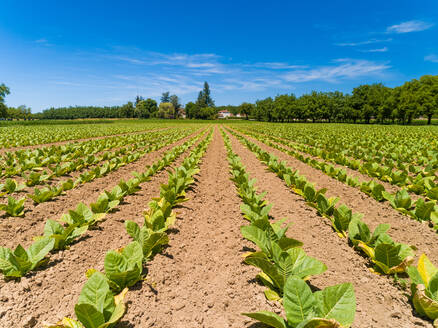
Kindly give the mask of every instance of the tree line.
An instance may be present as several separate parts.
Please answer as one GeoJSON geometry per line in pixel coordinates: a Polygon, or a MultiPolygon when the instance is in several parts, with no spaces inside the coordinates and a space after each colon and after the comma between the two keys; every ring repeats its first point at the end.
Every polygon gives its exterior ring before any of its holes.
{"type": "Polygon", "coordinates": [[[279,122],[307,121],[318,122],[349,122],[353,123],[362,122],[369,123],[373,120],[378,123],[393,123],[410,124],[415,118],[425,117],[430,125],[432,117],[438,113],[438,76],[426,75],[418,79],[414,79],[394,88],[387,87],[380,83],[361,85],[353,89],[352,94],[345,94],[339,91],[329,92],[320,92],[316,91],[297,97],[293,94],[278,95],[274,98],[269,97],[255,102],[254,104],[244,103],[238,106],[238,111],[242,114],[260,121],[279,122]]]}
{"type": "Polygon", "coordinates": [[[44,119],[114,118],[162,118],[173,119],[183,117],[191,119],[216,119],[220,110],[228,110],[235,115],[239,113],[248,119],[273,122],[334,122],[369,123],[373,121],[379,123],[393,123],[410,124],[415,118],[426,117],[429,125],[432,119],[438,112],[438,76],[426,75],[418,79],[414,79],[394,88],[387,87],[381,83],[360,85],[352,90],[352,94],[345,94],[339,91],[329,92],[312,91],[298,97],[293,94],[285,94],[258,100],[254,103],[245,102],[238,106],[215,106],[208,83],[204,82],[203,89],[199,93],[196,101],[188,102],[183,109],[179,97],[166,92],[162,94],[160,104],[150,98],[136,97],[135,101],[119,106],[106,107],[84,106],[53,108],[46,109],[40,113],[31,114],[30,108],[23,106],[17,108],[7,107],[4,103],[4,98],[11,91],[4,84],[0,84],[0,117],[6,117],[18,119],[27,119],[31,118],[44,119]]]}

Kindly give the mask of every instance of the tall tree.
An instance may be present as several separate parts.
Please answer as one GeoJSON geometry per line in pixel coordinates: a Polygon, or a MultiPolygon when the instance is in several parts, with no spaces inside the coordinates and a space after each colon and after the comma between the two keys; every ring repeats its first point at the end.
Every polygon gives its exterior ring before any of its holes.
{"type": "Polygon", "coordinates": [[[10,92],[9,88],[6,85],[2,84],[0,86],[0,117],[5,118],[6,118],[8,114],[7,107],[4,103],[4,100],[5,96],[9,94],[10,92]]]}
{"type": "Polygon", "coordinates": [[[211,97],[211,92],[209,86],[210,85],[206,82],[204,82],[204,86],[203,90],[199,92],[198,98],[196,103],[200,108],[209,107],[213,107],[216,105],[211,97]]]}
{"type": "Polygon", "coordinates": [[[173,103],[167,102],[161,102],[159,106],[158,115],[160,118],[164,118],[171,119],[175,117],[175,109],[172,104],[173,103]]]}
{"type": "Polygon", "coordinates": [[[166,103],[170,102],[170,94],[167,90],[167,92],[162,93],[161,99],[161,103],[166,103]]]}
{"type": "Polygon", "coordinates": [[[254,110],[254,106],[253,104],[244,102],[239,107],[239,113],[245,116],[248,121],[249,115],[251,115],[254,110]]]}
{"type": "Polygon", "coordinates": [[[428,120],[428,125],[432,124],[431,123],[432,116],[437,113],[438,103],[438,76],[425,75],[420,78],[420,84],[421,84],[419,92],[419,101],[421,105],[422,111],[421,109],[422,115],[426,116],[428,120]]]}
{"type": "Polygon", "coordinates": [[[179,97],[176,95],[171,95],[169,98],[170,101],[169,101],[174,107],[174,108],[176,111],[181,108],[182,105],[179,102],[179,97]]]}
{"type": "Polygon", "coordinates": [[[9,94],[10,94],[10,90],[6,85],[2,83],[0,86],[0,102],[3,103],[4,101],[5,96],[9,94]]]}

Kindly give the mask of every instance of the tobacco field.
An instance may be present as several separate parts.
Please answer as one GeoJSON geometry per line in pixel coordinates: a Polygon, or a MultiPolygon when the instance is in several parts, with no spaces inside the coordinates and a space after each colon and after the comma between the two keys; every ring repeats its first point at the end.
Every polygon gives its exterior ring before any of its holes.
{"type": "Polygon", "coordinates": [[[438,129],[433,126],[384,126],[373,125],[237,122],[161,121],[115,121],[111,123],[0,127],[0,327],[100,328],[111,327],[216,327],[335,328],[438,327],[438,129]]]}

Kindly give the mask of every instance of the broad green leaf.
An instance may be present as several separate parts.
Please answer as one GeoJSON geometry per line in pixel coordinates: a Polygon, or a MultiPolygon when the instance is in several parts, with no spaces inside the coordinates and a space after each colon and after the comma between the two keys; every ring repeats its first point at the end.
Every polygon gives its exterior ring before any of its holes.
{"type": "Polygon", "coordinates": [[[307,283],[300,279],[294,277],[290,277],[286,282],[283,293],[283,299],[284,307],[288,323],[290,325],[293,327],[297,325],[301,322],[313,316],[314,310],[316,303],[315,298],[310,288],[307,283]]]}
{"type": "Polygon", "coordinates": [[[78,319],[84,326],[86,328],[98,328],[105,323],[105,318],[102,312],[101,312],[93,305],[86,303],[79,303],[75,305],[75,312],[78,319]]]}
{"type": "Polygon", "coordinates": [[[318,305],[318,312],[317,317],[328,319],[333,319],[340,323],[344,327],[350,327],[354,320],[356,309],[356,300],[353,285],[350,283],[346,283],[328,287],[314,294],[318,305]]]}
{"type": "MultiPolygon", "coordinates": [[[[82,289],[81,293],[79,297],[78,304],[87,304],[93,306],[98,312],[102,313],[104,318],[109,318],[114,311],[115,307],[113,296],[111,292],[105,276],[99,272],[95,272],[87,281],[82,289]]],[[[84,322],[81,320],[82,324],[84,322]]]]}
{"type": "Polygon", "coordinates": [[[271,327],[278,328],[288,328],[286,324],[284,319],[278,315],[274,313],[266,311],[258,311],[260,312],[248,313],[243,313],[241,314],[251,318],[259,321],[271,327]]]}
{"type": "Polygon", "coordinates": [[[427,288],[432,277],[438,273],[438,268],[433,265],[432,263],[425,254],[422,254],[419,259],[418,262],[418,271],[421,277],[424,282],[427,288]]]}
{"type": "Polygon", "coordinates": [[[50,238],[43,238],[41,239],[36,241],[31,245],[27,251],[28,257],[29,257],[29,261],[32,263],[31,270],[35,269],[39,264],[40,261],[44,259],[44,258],[53,248],[55,244],[55,240],[50,238]]]}
{"type": "Polygon", "coordinates": [[[297,326],[296,328],[344,328],[339,323],[332,319],[313,318],[304,321],[297,326]]]}

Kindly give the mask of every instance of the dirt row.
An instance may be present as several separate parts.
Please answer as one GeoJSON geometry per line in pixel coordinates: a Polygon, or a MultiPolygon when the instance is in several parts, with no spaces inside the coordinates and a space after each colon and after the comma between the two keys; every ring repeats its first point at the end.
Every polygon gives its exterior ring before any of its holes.
{"type": "Polygon", "coordinates": [[[132,171],[143,172],[146,166],[151,164],[162,156],[167,151],[177,145],[181,145],[200,131],[198,131],[182,139],[155,152],[149,153],[139,160],[122,167],[106,176],[96,179],[88,183],[82,184],[72,190],[66,191],[65,195],[58,196],[55,200],[36,205],[29,201],[29,204],[25,203],[28,210],[23,217],[4,217],[0,219],[0,234],[1,246],[14,247],[19,243],[26,247],[33,241],[33,237],[42,233],[44,225],[47,219],[58,219],[69,209],[73,209],[81,202],[88,204],[97,200],[98,196],[105,190],[109,190],[119,183],[120,179],[127,180],[132,178],[132,171]]]}
{"type": "MultiPolygon", "coordinates": [[[[125,197],[124,202],[119,206],[117,211],[107,214],[105,222],[100,223],[97,230],[89,230],[84,238],[72,245],[70,249],[53,254],[48,267],[35,272],[31,275],[23,278],[18,282],[10,282],[0,281],[0,327],[41,327],[45,323],[55,323],[64,317],[74,315],[74,307],[86,278],[85,273],[88,269],[93,268],[103,271],[103,264],[105,253],[109,250],[119,248],[129,243],[131,239],[125,231],[124,221],[129,219],[142,224],[143,220],[143,213],[152,197],[159,195],[160,185],[167,182],[168,175],[165,170],[152,177],[151,181],[142,184],[142,189],[135,194],[125,197]]],[[[93,192],[82,193],[83,201],[94,198],[93,192]]],[[[171,166],[175,167],[181,164],[188,151],[171,166]]],[[[95,186],[97,193],[103,189],[95,186]]],[[[112,182],[119,181],[113,176],[112,182]]],[[[151,160],[146,164],[152,164],[151,160]]],[[[160,157],[155,153],[156,158],[160,157]]]]}
{"type": "Polygon", "coordinates": [[[382,203],[377,202],[371,197],[354,188],[326,175],[319,170],[315,169],[300,161],[280,151],[266,145],[249,136],[248,139],[260,146],[263,149],[275,155],[281,160],[285,160],[292,169],[298,169],[299,173],[305,176],[309,182],[314,183],[319,188],[327,188],[328,190],[326,194],[330,197],[340,197],[339,205],[344,203],[356,212],[365,214],[363,219],[373,230],[379,223],[387,223],[392,226],[388,233],[395,241],[418,247],[417,257],[423,253],[427,255],[433,263],[438,263],[438,234],[428,227],[428,222],[419,222],[408,217],[394,210],[387,201],[382,203]]]}
{"type": "MultiPolygon", "coordinates": [[[[233,136],[229,135],[232,142],[233,149],[242,160],[250,176],[256,178],[260,191],[267,191],[266,199],[274,205],[271,213],[277,218],[289,217],[293,224],[288,232],[289,236],[301,240],[304,244],[303,249],[311,256],[318,258],[326,264],[328,269],[325,273],[311,279],[310,283],[318,288],[322,288],[339,283],[350,282],[354,284],[357,302],[357,309],[354,327],[367,328],[385,328],[400,327],[404,328],[417,327],[432,327],[431,323],[415,316],[407,299],[392,283],[391,278],[371,273],[367,267],[368,261],[352,249],[344,239],[339,238],[330,226],[328,221],[317,214],[316,210],[308,206],[300,196],[293,194],[290,190],[274,173],[267,171],[266,167],[256,158],[255,154],[248,150],[233,136]]],[[[315,177],[308,175],[311,180],[315,177]]]]}
{"type": "Polygon", "coordinates": [[[255,311],[262,309],[270,310],[275,309],[267,304],[263,292],[263,288],[253,281],[258,271],[254,268],[243,264],[241,255],[252,245],[240,236],[240,226],[246,224],[240,212],[241,201],[230,178],[223,139],[216,127],[213,139],[204,156],[196,184],[187,195],[190,200],[177,210],[178,218],[174,231],[170,236],[170,246],[164,254],[156,256],[148,266],[147,282],[139,289],[129,293],[128,298],[131,302],[128,313],[123,318],[134,327],[207,327],[211,328],[236,327],[254,327],[251,320],[239,313],[255,311]]]}

